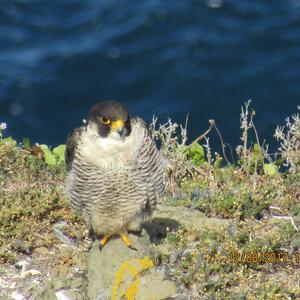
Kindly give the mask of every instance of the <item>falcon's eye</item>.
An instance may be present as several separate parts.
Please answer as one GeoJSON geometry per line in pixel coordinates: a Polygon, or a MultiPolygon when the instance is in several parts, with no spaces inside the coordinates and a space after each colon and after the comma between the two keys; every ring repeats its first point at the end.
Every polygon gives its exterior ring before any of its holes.
{"type": "Polygon", "coordinates": [[[101,116],[100,119],[103,124],[107,125],[111,123],[110,119],[104,116],[101,116]]]}

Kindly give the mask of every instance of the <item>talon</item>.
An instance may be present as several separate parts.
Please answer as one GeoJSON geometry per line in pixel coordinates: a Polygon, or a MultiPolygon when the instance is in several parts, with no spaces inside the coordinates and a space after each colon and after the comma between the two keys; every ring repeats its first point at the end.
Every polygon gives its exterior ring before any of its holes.
{"type": "Polygon", "coordinates": [[[111,237],[107,235],[108,236],[104,236],[100,241],[99,246],[99,250],[101,251],[109,239],[111,237]]]}
{"type": "Polygon", "coordinates": [[[138,249],[134,247],[132,243],[128,237],[128,235],[124,233],[120,235],[121,238],[128,248],[132,249],[133,250],[137,251],[138,249]]]}

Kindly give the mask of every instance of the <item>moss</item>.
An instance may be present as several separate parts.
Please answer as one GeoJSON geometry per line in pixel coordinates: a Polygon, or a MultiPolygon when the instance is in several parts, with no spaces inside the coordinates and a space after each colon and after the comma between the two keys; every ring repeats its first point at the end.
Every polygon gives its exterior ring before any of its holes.
{"type": "Polygon", "coordinates": [[[55,238],[52,234],[52,224],[62,219],[72,223],[72,213],[68,207],[67,200],[63,192],[65,173],[64,167],[61,166],[53,167],[48,166],[43,160],[31,154],[27,151],[17,146],[13,140],[0,144],[0,223],[1,231],[0,238],[1,256],[0,258],[2,262],[14,262],[19,252],[30,253],[36,246],[36,241],[42,236],[45,242],[45,246],[50,246],[54,243],[55,238]]]}

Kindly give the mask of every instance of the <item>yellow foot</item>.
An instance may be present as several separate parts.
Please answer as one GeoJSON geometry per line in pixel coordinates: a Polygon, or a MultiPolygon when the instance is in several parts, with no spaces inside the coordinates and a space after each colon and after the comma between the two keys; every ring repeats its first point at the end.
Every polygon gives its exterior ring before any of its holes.
{"type": "Polygon", "coordinates": [[[134,247],[132,243],[129,239],[127,234],[125,233],[124,233],[120,235],[121,238],[126,245],[128,247],[133,250],[138,250],[138,249],[134,247]]]}
{"type": "Polygon", "coordinates": [[[109,239],[111,237],[108,235],[106,235],[100,240],[99,249],[101,251],[109,239]]]}

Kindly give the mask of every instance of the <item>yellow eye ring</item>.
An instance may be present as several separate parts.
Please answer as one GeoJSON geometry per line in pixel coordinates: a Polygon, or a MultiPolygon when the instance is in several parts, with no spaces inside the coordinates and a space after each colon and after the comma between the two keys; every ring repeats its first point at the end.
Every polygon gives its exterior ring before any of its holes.
{"type": "Polygon", "coordinates": [[[101,116],[100,119],[103,124],[107,125],[111,123],[111,120],[108,118],[104,116],[101,116]]]}

